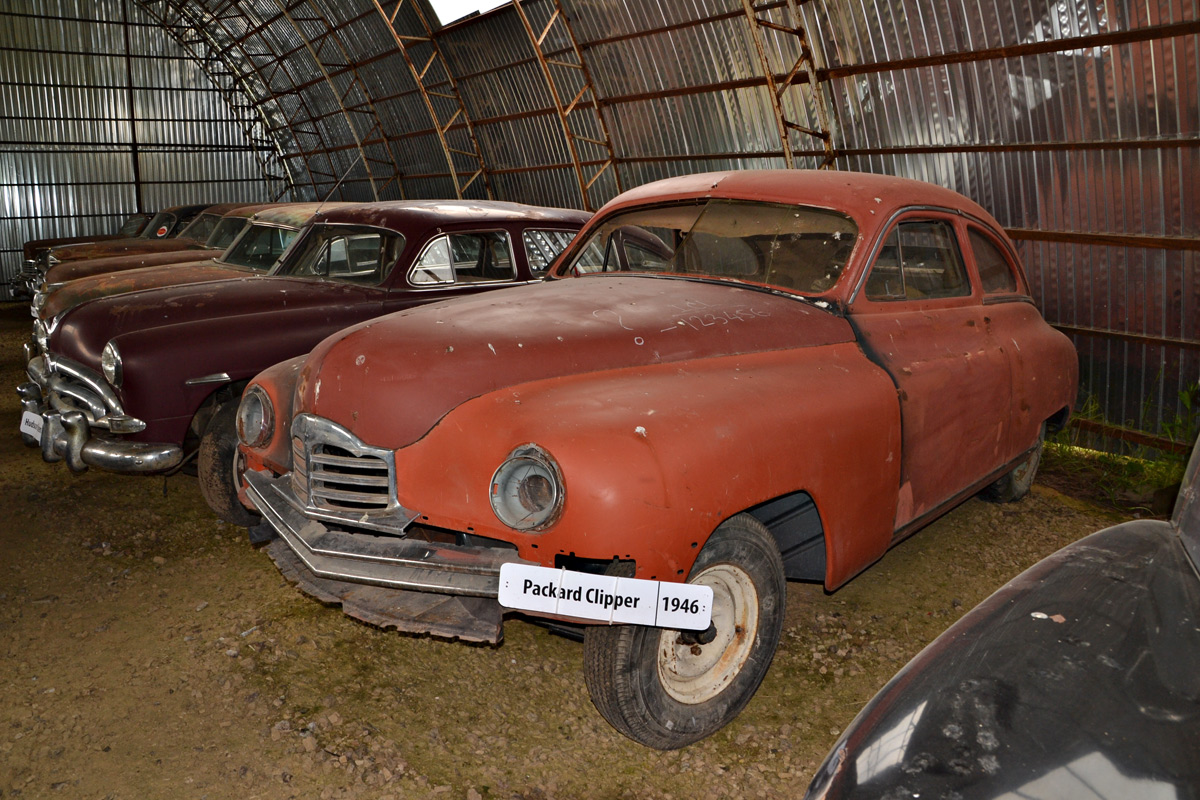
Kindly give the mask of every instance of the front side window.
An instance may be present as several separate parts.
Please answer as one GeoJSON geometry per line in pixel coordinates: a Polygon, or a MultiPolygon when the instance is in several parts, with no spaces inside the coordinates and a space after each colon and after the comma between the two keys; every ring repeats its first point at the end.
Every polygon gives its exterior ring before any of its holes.
{"type": "Polygon", "coordinates": [[[248,221],[246,217],[226,217],[219,220],[205,241],[207,247],[224,250],[230,245],[246,225],[248,221]]]}
{"type": "Polygon", "coordinates": [[[522,236],[531,273],[539,277],[544,275],[552,262],[574,239],[577,231],[547,230],[538,230],[528,229],[523,232],[522,236]]]}
{"type": "Polygon", "coordinates": [[[277,274],[370,285],[377,285],[385,279],[396,261],[403,247],[403,236],[375,230],[348,230],[339,226],[320,226],[306,237],[300,249],[281,263],[277,274]]]}
{"type": "Polygon", "coordinates": [[[213,232],[221,220],[220,216],[216,214],[201,214],[189,223],[179,234],[182,237],[194,239],[203,242],[205,242],[213,232]]]}
{"type": "Polygon", "coordinates": [[[297,235],[298,231],[291,229],[252,223],[245,227],[242,233],[219,259],[223,262],[260,271],[267,271],[277,262],[297,235]]]}
{"type": "Polygon", "coordinates": [[[930,299],[967,296],[971,293],[953,227],[948,222],[933,220],[904,221],[895,227],[885,241],[872,267],[866,286],[866,297],[871,300],[882,301],[913,299],[930,299]]]}
{"type": "Polygon", "coordinates": [[[817,295],[831,288],[843,272],[857,237],[857,225],[844,214],[822,209],[746,201],[710,200],[634,211],[616,215],[596,229],[565,269],[576,275],[617,271],[684,275],[692,277],[749,281],[817,295]]]}
{"type": "Polygon", "coordinates": [[[985,294],[1017,292],[1017,283],[1008,261],[998,246],[989,238],[973,228],[969,232],[969,239],[985,294]]]}
{"type": "Polygon", "coordinates": [[[511,281],[516,277],[515,266],[511,251],[508,233],[503,230],[477,233],[458,233],[439,236],[428,243],[413,265],[409,278],[411,284],[419,286],[511,281]]]}

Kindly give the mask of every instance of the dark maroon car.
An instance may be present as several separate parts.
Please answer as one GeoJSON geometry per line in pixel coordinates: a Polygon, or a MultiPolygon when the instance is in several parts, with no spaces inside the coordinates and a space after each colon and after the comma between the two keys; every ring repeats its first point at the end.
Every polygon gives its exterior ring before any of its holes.
{"type": "Polygon", "coordinates": [[[29,382],[17,388],[23,402],[22,435],[27,444],[40,447],[46,461],[65,460],[75,472],[94,467],[121,472],[165,472],[196,456],[205,496],[224,518],[244,524],[255,521],[237,499],[232,470],[237,440],[234,422],[238,399],[246,382],[268,366],[306,353],[324,338],[354,323],[419,304],[539,280],[550,263],[591,216],[583,212],[483,201],[405,201],[341,207],[315,216],[272,273],[140,291],[87,301],[55,318],[54,327],[27,344],[29,382]]]}

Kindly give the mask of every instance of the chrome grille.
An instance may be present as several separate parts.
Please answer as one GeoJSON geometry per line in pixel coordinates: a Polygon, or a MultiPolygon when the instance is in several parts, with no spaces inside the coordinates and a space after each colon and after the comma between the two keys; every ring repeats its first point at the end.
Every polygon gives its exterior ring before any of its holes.
{"type": "Polygon", "coordinates": [[[372,455],[358,456],[342,448],[328,444],[314,444],[309,453],[308,466],[308,480],[310,503],[319,506],[350,511],[364,511],[386,509],[390,501],[390,473],[387,461],[372,455]]]}
{"type": "Polygon", "coordinates": [[[329,420],[309,414],[299,414],[293,421],[291,486],[296,499],[312,512],[324,512],[365,524],[364,514],[380,512],[394,513],[398,508],[395,497],[391,451],[366,445],[345,428],[329,420]]]}

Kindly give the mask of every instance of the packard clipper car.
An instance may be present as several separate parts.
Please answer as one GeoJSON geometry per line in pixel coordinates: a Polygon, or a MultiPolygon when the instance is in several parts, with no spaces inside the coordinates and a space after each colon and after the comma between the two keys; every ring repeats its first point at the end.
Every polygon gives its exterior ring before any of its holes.
{"type": "Polygon", "coordinates": [[[27,344],[29,381],[18,387],[23,409],[20,429],[27,445],[40,447],[45,461],[65,461],[74,472],[93,467],[131,474],[168,472],[195,458],[204,496],[221,517],[245,526],[258,521],[238,501],[233,467],[237,441],[234,418],[244,383],[269,365],[306,352],[325,337],[353,323],[422,303],[540,280],[547,266],[591,216],[582,212],[482,201],[410,201],[355,205],[321,211],[302,232],[270,275],[208,266],[212,280],[131,291],[82,302],[57,314],[49,323],[35,322],[35,339],[27,344]]]}
{"type": "MultiPolygon", "coordinates": [[[[1044,431],[1064,425],[1076,391],[1077,361],[1071,342],[1041,320],[1009,238],[985,210],[957,193],[911,180],[842,172],[766,171],[695,175],[644,185],[609,202],[559,259],[546,283],[390,314],[324,340],[308,357],[274,366],[247,386],[238,413],[246,497],[266,522],[253,531],[288,578],[356,617],[406,631],[492,642],[501,639],[504,610],[585,623],[584,675],[596,708],[619,731],[649,746],[674,749],[713,733],[740,712],[760,684],[780,639],[788,579],[820,581],[831,591],[880,558],[890,546],[979,491],[1003,502],[1025,494],[1038,464],[1044,431]]],[[[430,261],[430,279],[447,269],[430,261]]]]}
{"type": "Polygon", "coordinates": [[[812,781],[806,800],[930,797],[993,800],[1000,798],[1138,798],[1172,800],[1197,797],[1200,790],[1200,576],[1200,444],[1193,451],[1171,520],[1136,520],[1110,527],[1073,543],[1028,569],[964,616],[914,658],[864,708],[840,738],[812,781]]]}

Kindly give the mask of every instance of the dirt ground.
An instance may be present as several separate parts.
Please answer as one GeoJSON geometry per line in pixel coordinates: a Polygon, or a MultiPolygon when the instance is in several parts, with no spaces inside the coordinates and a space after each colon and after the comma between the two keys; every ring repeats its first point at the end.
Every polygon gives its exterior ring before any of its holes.
{"type": "Polygon", "coordinates": [[[970,501],[890,552],[881,562],[832,595],[813,585],[790,583],[785,633],[770,673],[745,712],[716,736],[681,751],[661,754],[635,744],[610,729],[590,704],[581,674],[581,645],[516,618],[508,622],[503,646],[479,647],[381,632],[306,598],[281,578],[267,556],[250,547],[242,530],[218,522],[206,509],[193,477],[131,478],[91,471],[78,477],[23,446],[18,435],[19,406],[13,388],[24,377],[19,347],[30,327],[27,307],[0,304],[0,527],[0,798],[467,798],[789,798],[799,796],[840,731],[894,672],[961,614],[1026,567],[1069,542],[1121,517],[1038,485],[1031,497],[1006,507],[970,501]]]}

